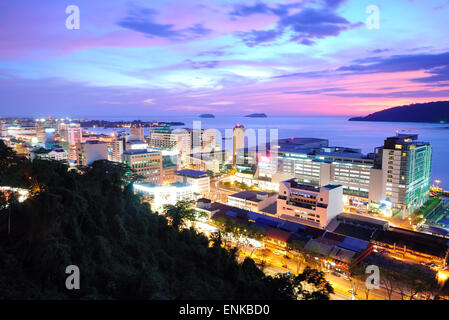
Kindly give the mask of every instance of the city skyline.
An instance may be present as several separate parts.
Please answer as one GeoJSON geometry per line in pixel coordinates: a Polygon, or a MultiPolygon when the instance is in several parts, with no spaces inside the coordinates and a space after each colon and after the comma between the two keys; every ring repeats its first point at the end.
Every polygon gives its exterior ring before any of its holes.
{"type": "Polygon", "coordinates": [[[224,115],[264,112],[270,115],[364,115],[389,107],[414,103],[449,99],[449,47],[444,45],[444,24],[449,8],[449,1],[399,1],[392,5],[388,2],[323,0],[309,1],[210,1],[206,3],[191,1],[164,1],[152,2],[138,1],[90,2],[81,0],[73,3],[36,3],[32,5],[23,1],[5,2],[0,5],[0,33],[3,43],[0,53],[0,94],[3,104],[1,116],[71,116],[108,115],[117,117],[133,114],[147,116],[197,115],[201,113],[224,115]],[[65,22],[70,15],[65,9],[71,4],[76,5],[80,13],[80,29],[69,30],[65,22]],[[379,11],[378,29],[365,23],[373,13],[373,4],[379,11]]]}

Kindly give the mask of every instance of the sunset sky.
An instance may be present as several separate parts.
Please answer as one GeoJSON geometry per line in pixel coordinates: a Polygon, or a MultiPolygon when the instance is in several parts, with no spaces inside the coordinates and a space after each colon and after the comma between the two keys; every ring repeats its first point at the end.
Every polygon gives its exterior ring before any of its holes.
{"type": "Polygon", "coordinates": [[[229,1],[219,0],[211,1],[56,0],[2,0],[0,6],[0,116],[179,115],[196,115],[202,113],[237,115],[259,112],[275,115],[335,114],[346,115],[363,115],[392,106],[428,101],[449,100],[449,1],[391,0],[384,1],[364,0],[255,1],[249,0],[229,1]],[[80,12],[80,30],[66,29],[67,5],[78,5],[80,12]],[[380,10],[379,29],[369,29],[365,23],[370,14],[365,11],[369,5],[377,5],[380,10]]]}

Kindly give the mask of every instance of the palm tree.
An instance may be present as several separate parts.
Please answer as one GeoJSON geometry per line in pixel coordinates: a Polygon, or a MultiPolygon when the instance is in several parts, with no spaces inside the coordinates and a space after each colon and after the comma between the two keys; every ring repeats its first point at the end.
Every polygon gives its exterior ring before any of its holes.
{"type": "Polygon", "coordinates": [[[197,213],[193,205],[193,201],[186,201],[182,200],[184,201],[179,201],[174,205],[169,204],[164,206],[164,211],[167,216],[170,220],[172,226],[176,229],[180,229],[184,227],[187,220],[195,220],[197,216],[197,213]]]}

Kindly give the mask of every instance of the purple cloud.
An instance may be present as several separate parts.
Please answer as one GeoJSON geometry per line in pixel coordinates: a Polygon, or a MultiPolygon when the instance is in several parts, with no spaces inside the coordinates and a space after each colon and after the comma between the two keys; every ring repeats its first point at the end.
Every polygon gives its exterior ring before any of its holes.
{"type": "Polygon", "coordinates": [[[449,65],[449,52],[437,54],[396,55],[388,57],[371,57],[362,59],[354,60],[354,64],[347,66],[340,67],[337,71],[343,71],[353,73],[366,73],[389,72],[398,72],[422,70],[429,70],[435,68],[447,66],[449,65]]]}
{"type": "Polygon", "coordinates": [[[153,21],[157,13],[154,9],[136,7],[129,11],[127,16],[116,23],[118,25],[124,28],[142,33],[151,38],[156,37],[167,38],[171,40],[182,40],[195,38],[209,34],[211,30],[206,28],[201,24],[197,24],[185,29],[175,29],[174,24],[159,24],[153,21]]]}
{"type": "Polygon", "coordinates": [[[329,0],[322,2],[322,8],[304,8],[298,12],[289,15],[289,9],[291,8],[303,6],[303,3],[297,3],[286,5],[280,5],[275,8],[269,8],[266,4],[259,2],[252,6],[242,5],[238,6],[230,15],[237,16],[248,16],[254,14],[274,14],[280,17],[274,29],[264,30],[253,30],[249,32],[238,33],[247,46],[252,47],[259,44],[276,40],[287,32],[292,32],[290,40],[309,46],[315,44],[314,39],[321,39],[330,36],[338,36],[342,31],[361,26],[361,23],[352,24],[346,19],[337,14],[335,11],[344,1],[338,0],[329,0]]]}

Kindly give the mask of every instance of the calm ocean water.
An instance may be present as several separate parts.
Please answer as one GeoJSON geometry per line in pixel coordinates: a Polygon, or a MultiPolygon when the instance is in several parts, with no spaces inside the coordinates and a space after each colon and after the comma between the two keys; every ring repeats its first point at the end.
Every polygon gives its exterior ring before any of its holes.
{"type": "MultiPolygon", "coordinates": [[[[311,137],[328,139],[331,146],[344,146],[362,149],[364,153],[373,152],[374,148],[382,145],[385,138],[389,136],[393,136],[397,133],[418,133],[420,141],[430,142],[433,148],[432,180],[441,179],[441,184],[445,189],[449,189],[449,124],[408,123],[388,122],[355,122],[347,121],[348,117],[310,116],[296,117],[276,116],[265,118],[251,118],[235,116],[217,116],[211,119],[202,119],[196,116],[165,116],[153,117],[141,117],[101,118],[105,120],[130,120],[139,119],[145,121],[177,121],[184,122],[186,127],[193,127],[193,121],[201,121],[201,127],[207,129],[212,128],[220,130],[224,136],[224,129],[231,129],[237,124],[243,124],[245,128],[260,129],[267,129],[267,136],[270,129],[278,129],[278,138],[301,137],[311,137]]],[[[98,129],[95,131],[111,131],[98,129]]]]}

